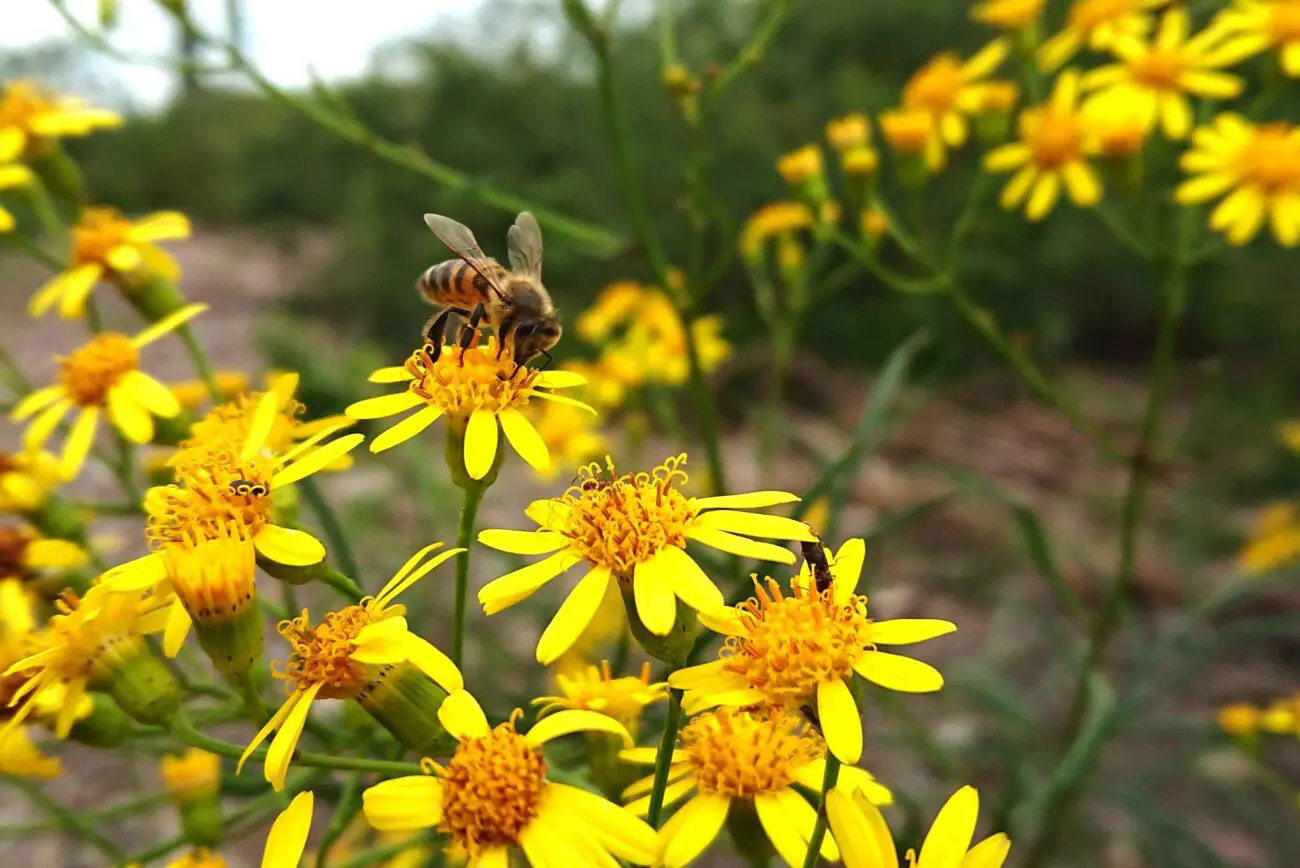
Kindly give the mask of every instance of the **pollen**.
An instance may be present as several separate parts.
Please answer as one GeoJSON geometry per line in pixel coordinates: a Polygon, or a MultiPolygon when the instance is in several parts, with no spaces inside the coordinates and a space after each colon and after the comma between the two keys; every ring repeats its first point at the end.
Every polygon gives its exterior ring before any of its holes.
{"type": "Polygon", "coordinates": [[[1086,136],[1084,128],[1079,118],[1074,112],[1049,107],[1029,109],[1024,112],[1024,140],[1032,155],[1032,162],[1039,167],[1053,169],[1067,165],[1083,155],[1086,136]]]}
{"type": "Polygon", "coordinates": [[[871,643],[871,622],[866,613],[866,597],[856,596],[842,604],[835,602],[832,588],[821,592],[795,585],[792,596],[785,596],[776,582],[769,578],[765,587],[755,579],[756,595],[738,606],[744,635],[728,637],[722,653],[725,668],[744,677],[750,686],[761,691],[775,706],[796,707],[814,693],[819,684],[850,677],[853,665],[871,643]]]}
{"type": "Polygon", "coordinates": [[[521,833],[536,816],[545,784],[546,765],[543,757],[516,732],[514,722],[521,712],[516,711],[510,721],[499,725],[484,737],[463,739],[445,768],[438,769],[444,783],[442,823],[438,827],[466,850],[471,860],[485,849],[517,843],[521,833]]]}
{"type": "Polygon", "coordinates": [[[0,579],[12,577],[21,577],[25,571],[26,551],[34,537],[28,532],[18,527],[6,526],[0,528],[0,579]]]}
{"type": "Polygon", "coordinates": [[[204,622],[228,620],[242,611],[253,602],[257,553],[243,525],[233,523],[221,533],[213,537],[206,537],[201,531],[178,544],[167,545],[162,553],[173,589],[195,621],[204,622]]]}
{"type": "Polygon", "coordinates": [[[272,468],[268,460],[257,458],[241,463],[233,447],[214,447],[202,459],[176,468],[178,484],[152,489],[144,501],[148,517],[147,537],[156,545],[181,545],[200,537],[212,538],[222,535],[232,523],[242,527],[250,537],[271,520],[272,503],[269,494],[272,468]],[[235,481],[248,481],[252,486],[234,486],[235,481]]]}
{"type": "Polygon", "coordinates": [[[91,207],[84,210],[77,224],[72,230],[72,267],[90,263],[104,263],[112,250],[128,241],[128,235],[133,225],[118,209],[107,207],[91,207]]]}
{"type": "Polygon", "coordinates": [[[352,660],[353,642],[362,629],[375,621],[370,612],[361,605],[352,605],[325,615],[314,629],[306,609],[299,618],[280,622],[276,630],[290,643],[292,656],[284,671],[272,671],[277,678],[296,680],[300,690],[321,683],[320,698],[347,698],[357,695],[370,681],[367,665],[352,660]]]}
{"type": "Polygon", "coordinates": [[[121,333],[105,332],[97,335],[86,344],[71,354],[60,359],[60,382],[67,395],[79,406],[104,406],[109,391],[124,375],[138,368],[139,354],[131,339],[121,333]]]}
{"type": "Polygon", "coordinates": [[[1257,185],[1270,193],[1279,193],[1291,190],[1300,190],[1300,148],[1297,144],[1298,138],[1294,128],[1280,123],[1260,126],[1255,132],[1250,142],[1242,148],[1239,158],[1240,170],[1244,181],[1257,185]]]}
{"type": "Polygon", "coordinates": [[[608,567],[616,576],[629,577],[636,564],[647,561],[667,546],[685,548],[687,530],[697,513],[691,501],[677,489],[689,480],[682,468],[687,459],[686,453],[669,459],[649,473],[618,475],[611,460],[607,459],[607,469],[594,464],[587,467],[587,476],[577,485],[571,486],[558,500],[570,507],[562,533],[571,540],[569,550],[588,563],[608,567]]]}
{"type": "Polygon", "coordinates": [[[477,341],[465,350],[455,346],[444,346],[437,359],[432,358],[432,345],[428,344],[413,353],[406,361],[405,368],[413,377],[408,388],[432,406],[440,409],[449,416],[463,416],[480,409],[495,413],[503,409],[526,405],[541,372],[517,365],[513,359],[513,349],[508,341],[503,347],[493,335],[483,345],[477,341]]]}
{"type": "Polygon", "coordinates": [[[821,739],[795,713],[779,712],[768,715],[724,708],[695,717],[682,731],[682,744],[699,790],[703,793],[714,793],[732,798],[752,798],[759,795],[778,792],[793,783],[800,768],[824,756],[825,748],[821,739]]]}

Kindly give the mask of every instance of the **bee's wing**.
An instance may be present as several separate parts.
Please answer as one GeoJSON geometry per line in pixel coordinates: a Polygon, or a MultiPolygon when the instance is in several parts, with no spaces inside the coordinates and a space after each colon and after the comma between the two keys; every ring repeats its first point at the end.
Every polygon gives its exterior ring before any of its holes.
{"type": "Polygon", "coordinates": [[[497,267],[479,246],[472,232],[466,226],[443,215],[425,214],[424,219],[430,229],[454,254],[465,262],[485,279],[494,292],[501,298],[505,297],[498,276],[497,267]]]}
{"type": "Polygon", "coordinates": [[[527,274],[538,280],[541,279],[543,246],[541,231],[536,219],[527,211],[519,213],[514,225],[508,230],[507,237],[508,257],[513,270],[527,274]]]}

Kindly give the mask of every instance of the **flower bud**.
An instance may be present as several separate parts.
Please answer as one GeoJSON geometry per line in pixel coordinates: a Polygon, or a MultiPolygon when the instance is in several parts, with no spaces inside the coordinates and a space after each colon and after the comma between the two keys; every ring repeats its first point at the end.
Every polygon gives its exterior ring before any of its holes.
{"type": "Polygon", "coordinates": [[[684,604],[679,598],[676,602],[676,617],[672,630],[665,636],[654,634],[643,623],[637,611],[631,581],[620,578],[619,583],[632,636],[646,653],[655,658],[677,667],[684,665],[699,631],[699,622],[694,610],[684,604]]]}
{"type": "Polygon", "coordinates": [[[900,182],[911,189],[923,185],[931,169],[927,161],[927,152],[932,149],[931,141],[937,133],[932,117],[925,111],[904,109],[887,111],[880,115],[882,134],[896,154],[900,182]]]}
{"type": "Polygon", "coordinates": [[[872,205],[863,211],[860,219],[862,235],[872,245],[877,243],[890,231],[890,223],[888,215],[883,209],[872,205]]]}
{"type": "MultiPolygon", "coordinates": [[[[160,276],[145,271],[137,278],[132,278],[123,293],[129,303],[149,322],[156,322],[185,306],[186,299],[177,286],[172,282],[160,276]]],[[[188,326],[182,325],[177,330],[184,330],[188,326]]]]}
{"type": "Polygon", "coordinates": [[[136,637],[125,646],[114,651],[116,658],[96,680],[96,686],[103,687],[112,697],[126,714],[136,721],[147,724],[163,724],[179,709],[181,692],[179,685],[166,665],[136,637]]]}
{"type": "Polygon", "coordinates": [[[870,127],[865,115],[858,113],[854,113],[841,118],[833,119],[826,124],[826,137],[832,148],[841,153],[867,146],[870,141],[870,127]]]}
{"type": "Polygon", "coordinates": [[[75,721],[69,733],[69,739],[96,748],[114,748],[126,740],[130,726],[130,719],[110,696],[101,693],[89,692],[83,697],[90,703],[86,714],[75,721]]]}
{"type": "Polygon", "coordinates": [[[829,196],[824,175],[821,150],[814,145],[808,145],[780,158],[777,164],[778,171],[786,182],[796,191],[800,199],[814,205],[821,205],[829,196]]]}
{"type": "MultiPolygon", "coordinates": [[[[248,672],[263,653],[263,623],[255,594],[256,550],[241,525],[232,525],[211,538],[203,536],[165,547],[162,554],[168,578],[177,597],[192,621],[197,641],[219,672],[228,678],[248,672]]],[[[168,655],[180,649],[168,647],[168,655]]]]}
{"type": "Polygon", "coordinates": [[[448,694],[431,679],[409,662],[380,665],[367,687],[356,698],[359,704],[403,745],[422,756],[447,755],[453,750],[457,742],[439,722],[438,711],[448,694]]]}
{"type": "Polygon", "coordinates": [[[185,754],[164,756],[160,765],[164,785],[178,810],[186,839],[194,845],[211,847],[220,843],[224,824],[220,803],[221,760],[219,756],[196,748],[190,748],[185,754]]]}
{"type": "Polygon", "coordinates": [[[665,68],[661,76],[661,82],[670,95],[675,98],[680,98],[698,93],[700,87],[698,82],[682,64],[674,63],[665,68]]]}

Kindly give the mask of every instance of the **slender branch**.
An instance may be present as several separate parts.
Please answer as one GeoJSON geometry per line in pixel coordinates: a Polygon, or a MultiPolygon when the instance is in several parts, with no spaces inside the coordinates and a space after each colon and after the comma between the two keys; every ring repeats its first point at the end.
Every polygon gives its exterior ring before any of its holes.
{"type": "Polygon", "coordinates": [[[648,809],[647,821],[654,828],[659,828],[664,802],[666,788],[682,712],[682,690],[669,689],[669,704],[656,760],[653,783],[648,809]]]}
{"type": "Polygon", "coordinates": [[[792,5],[791,0],[775,0],[749,40],[713,82],[708,91],[708,98],[716,98],[742,75],[759,63],[776,36],[789,13],[792,5]]]}
{"type": "Polygon", "coordinates": [[[186,323],[179,326],[176,330],[205,386],[211,400],[214,406],[224,403],[224,398],[217,383],[213,369],[202,346],[198,341],[190,325],[186,323]]]}
{"type": "Polygon", "coordinates": [[[834,787],[837,781],[841,765],[840,761],[828,753],[815,824],[808,843],[808,847],[803,864],[803,868],[813,868],[817,865],[823,841],[827,831],[828,819],[826,804],[828,792],[834,787]]]}
{"type": "Polygon", "coordinates": [[[474,537],[476,514],[486,488],[480,481],[464,486],[457,536],[457,546],[466,550],[456,561],[454,613],[451,659],[458,667],[462,666],[464,646],[470,558],[474,537]]]}
{"type": "Polygon", "coordinates": [[[119,863],[125,860],[126,856],[125,852],[113,842],[99,832],[91,821],[79,813],[64,806],[45,793],[39,786],[25,779],[5,775],[3,779],[25,795],[32,804],[47,814],[69,832],[75,833],[78,838],[101,852],[112,862],[119,863]]]}

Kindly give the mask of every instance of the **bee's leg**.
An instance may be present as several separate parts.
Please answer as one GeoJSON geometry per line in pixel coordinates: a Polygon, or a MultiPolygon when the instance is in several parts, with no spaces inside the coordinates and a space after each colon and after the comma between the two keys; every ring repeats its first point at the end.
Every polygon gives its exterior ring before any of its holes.
{"type": "Polygon", "coordinates": [[[433,316],[426,322],[423,332],[426,343],[432,347],[430,354],[432,359],[436,361],[440,354],[443,344],[446,324],[453,311],[451,308],[446,308],[433,316]]]}
{"type": "Polygon", "coordinates": [[[539,371],[544,371],[554,360],[552,354],[547,350],[544,349],[539,352],[544,357],[544,361],[538,368],[539,371]]]}
{"type": "Polygon", "coordinates": [[[467,323],[462,328],[459,337],[459,344],[461,351],[460,363],[463,367],[464,353],[472,344],[480,322],[486,313],[484,307],[480,302],[469,315],[467,323]]]}

